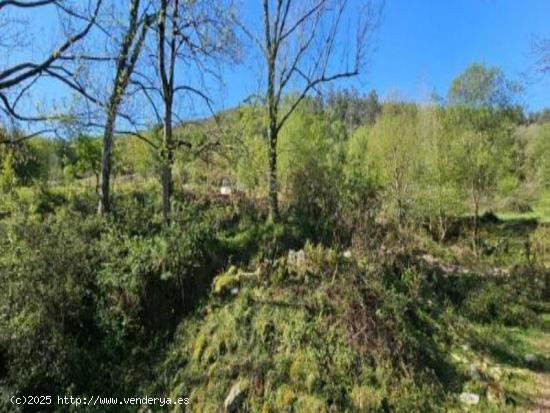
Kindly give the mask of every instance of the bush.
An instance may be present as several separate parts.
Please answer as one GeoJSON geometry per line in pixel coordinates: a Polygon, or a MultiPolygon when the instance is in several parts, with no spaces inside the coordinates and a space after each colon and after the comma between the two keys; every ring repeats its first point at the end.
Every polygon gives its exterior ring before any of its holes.
{"type": "Polygon", "coordinates": [[[4,287],[0,292],[0,372],[2,379],[1,391],[7,390],[11,394],[95,394],[132,395],[150,376],[150,366],[170,337],[184,311],[193,307],[210,285],[211,277],[221,265],[216,255],[219,247],[207,224],[197,218],[198,211],[178,209],[172,226],[163,233],[150,232],[138,236],[139,223],[133,222],[126,216],[118,223],[93,215],[85,217],[69,208],[58,208],[55,213],[30,216],[20,213],[0,221],[0,281],[4,287]],[[90,366],[94,367],[95,373],[90,375],[90,366]]]}
{"type": "Polygon", "coordinates": [[[0,279],[3,287],[0,292],[0,305],[3,315],[0,319],[0,347],[4,352],[6,374],[5,381],[13,394],[51,394],[62,393],[72,388],[84,391],[94,379],[89,374],[90,358],[94,358],[91,351],[101,334],[96,323],[96,296],[95,273],[101,258],[98,248],[99,232],[102,225],[95,216],[84,220],[69,214],[47,217],[43,223],[29,220],[4,221],[0,229],[0,238],[2,253],[0,257],[0,279]]]}
{"type": "Polygon", "coordinates": [[[532,296],[525,290],[527,286],[515,286],[509,282],[484,281],[484,284],[475,291],[467,298],[463,304],[463,308],[466,316],[475,321],[486,323],[501,323],[508,326],[516,326],[527,327],[533,325],[537,320],[537,314],[531,307],[536,300],[536,295],[532,296]]]}

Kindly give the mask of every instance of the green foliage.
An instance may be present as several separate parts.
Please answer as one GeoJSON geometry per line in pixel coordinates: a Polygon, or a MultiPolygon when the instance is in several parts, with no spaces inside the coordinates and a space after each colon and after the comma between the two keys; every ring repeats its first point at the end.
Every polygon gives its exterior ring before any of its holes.
{"type": "Polygon", "coordinates": [[[368,133],[367,145],[363,148],[366,152],[367,167],[371,174],[373,180],[383,187],[383,208],[396,222],[403,223],[406,218],[410,216],[417,194],[415,186],[416,179],[421,167],[421,153],[417,149],[420,143],[417,126],[417,120],[418,112],[416,106],[401,104],[384,105],[382,113],[373,127],[368,133]]]}
{"type": "Polygon", "coordinates": [[[114,142],[114,156],[117,170],[123,174],[134,174],[146,177],[153,175],[157,172],[158,164],[158,154],[145,142],[137,138],[129,136],[119,136],[114,142]]]}
{"type": "MultiPolygon", "coordinates": [[[[184,322],[161,370],[178,364],[170,381],[165,383],[171,395],[189,394],[195,409],[206,412],[218,410],[230,388],[236,381],[235,372],[239,372],[238,379],[253,383],[254,391],[247,393],[245,404],[251,411],[364,411],[367,406],[375,411],[388,408],[394,411],[435,411],[436,401],[445,396],[437,386],[428,384],[434,380],[423,368],[436,364],[429,354],[436,351],[437,344],[430,338],[437,334],[433,329],[435,313],[426,308],[415,308],[412,303],[422,306],[415,298],[406,298],[410,293],[409,281],[402,281],[383,271],[371,274],[352,260],[345,261],[334,251],[310,244],[305,247],[305,267],[299,270],[282,258],[271,264],[264,262],[255,274],[240,276],[237,291],[230,293],[221,307],[216,300],[201,312],[201,317],[184,322]],[[405,378],[409,374],[414,374],[414,380],[405,378]],[[423,369],[412,368],[417,362],[423,369]],[[363,305],[366,310],[357,313],[363,305]]],[[[236,277],[241,271],[233,267],[214,279],[214,295],[217,287],[236,277]]]]}
{"type": "MultiPolygon", "coordinates": [[[[98,172],[102,141],[90,136],[67,141],[39,138],[0,149],[0,283],[0,394],[149,394],[191,397],[192,411],[218,412],[233,385],[238,383],[244,391],[243,411],[281,412],[452,411],[459,389],[483,390],[482,386],[466,381],[449,355],[458,340],[476,339],[463,327],[475,325],[481,329],[537,325],[548,283],[548,226],[526,216],[543,220],[548,211],[548,127],[542,120],[523,127],[521,109],[512,106],[515,90],[499,69],[473,65],[455,81],[449,94],[450,105],[379,102],[375,92],[363,97],[355,90],[331,92],[327,98],[307,97],[279,132],[278,178],[283,221],[275,223],[267,220],[267,160],[264,106],[251,104],[219,114],[218,122],[208,119],[175,126],[177,137],[193,143],[193,150],[176,148],[173,166],[174,192],[170,227],[161,228],[159,183],[149,178],[159,171],[159,151],[128,135],[115,138],[113,209],[109,217],[96,217],[96,197],[88,178],[98,172]],[[471,219],[464,214],[469,205],[476,216],[476,249],[471,248],[471,219]],[[198,149],[219,130],[225,131],[218,145],[203,151],[198,149]],[[229,197],[218,193],[221,182],[230,182],[233,192],[229,197]],[[482,210],[496,207],[504,222],[482,210]]],[[[147,134],[157,143],[156,128],[147,134]]]]}
{"type": "Polygon", "coordinates": [[[51,145],[38,145],[34,142],[22,142],[13,145],[5,146],[0,146],[0,191],[2,188],[6,192],[18,185],[29,185],[35,181],[41,181],[46,180],[50,171],[51,166],[50,157],[54,156],[51,152],[51,145]]]}
{"type": "Polygon", "coordinates": [[[75,155],[77,159],[75,166],[76,172],[83,174],[92,174],[96,179],[96,185],[99,178],[101,163],[101,153],[102,143],[100,139],[89,137],[90,136],[81,135],[76,138],[73,143],[75,155]]]}
{"type": "Polygon", "coordinates": [[[463,308],[466,315],[474,321],[486,323],[500,323],[509,326],[529,327],[537,322],[536,303],[542,300],[541,291],[538,286],[538,282],[533,282],[532,276],[536,276],[541,270],[536,267],[527,267],[524,269],[518,268],[510,280],[498,280],[488,281],[482,286],[471,293],[463,303],[463,308]],[[531,275],[525,277],[526,273],[531,275]]]}
{"type": "Polygon", "coordinates": [[[346,127],[350,131],[361,125],[372,125],[381,111],[381,105],[379,102],[378,96],[375,90],[371,90],[366,96],[361,96],[354,87],[353,89],[336,90],[338,91],[330,90],[324,103],[325,109],[332,121],[342,122],[346,127]]]}
{"type": "Polygon", "coordinates": [[[17,179],[14,168],[13,163],[13,156],[11,152],[8,152],[3,155],[2,160],[0,175],[0,190],[5,193],[9,192],[15,187],[17,183],[17,179]]]}
{"type": "Polygon", "coordinates": [[[536,124],[519,130],[519,138],[524,149],[525,159],[524,171],[526,183],[542,190],[550,188],[550,123],[546,123],[541,125],[536,124]]]}
{"type": "Polygon", "coordinates": [[[279,180],[283,196],[289,200],[288,204],[292,214],[306,226],[310,224],[316,226],[319,233],[327,232],[335,221],[335,214],[338,209],[339,189],[341,174],[340,170],[343,157],[343,147],[338,132],[331,129],[328,122],[324,117],[308,112],[299,112],[296,116],[291,117],[281,132],[279,143],[279,180]]]}
{"type": "Polygon", "coordinates": [[[59,214],[42,222],[31,220],[17,220],[12,223],[2,222],[1,230],[2,253],[0,260],[1,283],[5,286],[0,293],[0,305],[3,309],[0,325],[0,348],[5,352],[7,384],[14,394],[38,392],[52,394],[76,388],[83,389],[95,379],[88,374],[92,353],[79,351],[99,339],[99,332],[94,319],[95,309],[95,274],[101,255],[96,247],[101,223],[94,217],[83,220],[71,215],[59,214]]]}
{"type": "Polygon", "coordinates": [[[460,75],[453,81],[449,90],[448,97],[449,101],[453,104],[463,105],[480,108],[481,107],[502,107],[511,106],[515,101],[517,93],[521,90],[520,84],[509,81],[499,67],[494,67],[488,68],[484,63],[473,63],[460,75]]]}
{"type": "Polygon", "coordinates": [[[8,389],[11,394],[87,394],[91,391],[108,394],[135,394],[136,387],[146,375],[153,356],[164,344],[184,311],[191,308],[210,281],[210,274],[217,264],[214,255],[217,245],[210,231],[196,216],[192,210],[180,210],[180,218],[163,234],[152,232],[129,236],[130,228],[110,223],[92,214],[87,216],[71,210],[71,202],[65,200],[50,211],[37,211],[32,215],[15,211],[10,219],[0,220],[0,279],[5,287],[0,294],[0,354],[3,389],[8,389]],[[92,364],[96,374],[88,374],[92,364]]]}

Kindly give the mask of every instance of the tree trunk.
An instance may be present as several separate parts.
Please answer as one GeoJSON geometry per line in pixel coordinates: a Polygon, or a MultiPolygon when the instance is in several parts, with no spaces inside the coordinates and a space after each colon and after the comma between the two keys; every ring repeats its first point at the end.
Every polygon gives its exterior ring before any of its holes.
{"type": "Polygon", "coordinates": [[[167,101],[163,129],[163,152],[161,155],[162,159],[161,174],[162,198],[162,223],[164,228],[167,228],[170,222],[170,205],[172,190],[172,171],[171,171],[173,156],[172,127],[171,104],[167,101]]]}
{"type": "Polygon", "coordinates": [[[268,182],[269,184],[269,198],[271,219],[274,221],[278,221],[280,216],[279,214],[278,197],[277,168],[277,129],[274,125],[270,125],[268,131],[268,148],[269,170],[268,182]]]}
{"type": "MultiPolygon", "coordinates": [[[[269,54],[267,69],[268,73],[267,93],[266,97],[268,121],[267,137],[268,141],[268,158],[269,162],[268,181],[268,196],[270,207],[270,217],[274,222],[278,221],[280,217],[279,213],[278,196],[277,167],[277,143],[279,127],[278,124],[278,109],[275,94],[275,72],[276,56],[275,51],[271,44],[271,40],[267,40],[268,44],[269,54]]],[[[266,38],[269,39],[269,26],[267,22],[266,30],[267,30],[266,38]]]]}
{"type": "Polygon", "coordinates": [[[112,102],[109,106],[108,114],[103,136],[100,181],[98,187],[99,202],[98,207],[98,214],[108,214],[110,211],[110,192],[111,157],[113,137],[114,126],[116,115],[116,103],[112,102]]]}
{"type": "Polygon", "coordinates": [[[115,77],[106,112],[107,116],[104,132],[102,149],[101,172],[99,187],[99,197],[98,214],[108,214],[110,211],[110,186],[111,158],[114,130],[118,111],[126,88],[142,48],[146,34],[151,23],[152,19],[148,16],[142,26],[141,32],[135,44],[130,56],[130,52],[138,29],[138,15],[140,0],[132,0],[130,4],[130,12],[129,25],[124,37],[117,60],[115,77]]]}
{"type": "Polygon", "coordinates": [[[479,197],[477,196],[474,188],[472,188],[472,195],[474,206],[474,223],[473,221],[474,231],[473,239],[474,251],[477,256],[478,251],[479,223],[479,197]]]}
{"type": "Polygon", "coordinates": [[[170,206],[172,181],[171,166],[169,162],[164,162],[161,168],[161,175],[162,197],[162,224],[164,228],[168,227],[170,220],[170,206]]]}

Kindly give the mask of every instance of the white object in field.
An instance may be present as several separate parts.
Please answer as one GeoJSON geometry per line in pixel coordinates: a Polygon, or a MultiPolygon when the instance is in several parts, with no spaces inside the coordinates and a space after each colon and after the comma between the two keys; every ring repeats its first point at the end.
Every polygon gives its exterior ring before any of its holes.
{"type": "Polygon", "coordinates": [[[462,403],[469,405],[476,405],[478,404],[480,399],[479,395],[472,393],[464,392],[460,394],[459,398],[462,403]]]}
{"type": "Polygon", "coordinates": [[[232,191],[231,185],[230,184],[227,180],[223,180],[222,184],[220,188],[220,194],[226,196],[231,195],[232,191]]]}

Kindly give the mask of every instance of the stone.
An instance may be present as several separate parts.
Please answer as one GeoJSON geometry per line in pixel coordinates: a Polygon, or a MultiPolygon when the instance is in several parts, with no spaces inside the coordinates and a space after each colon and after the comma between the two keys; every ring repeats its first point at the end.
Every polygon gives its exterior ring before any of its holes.
{"type": "Polygon", "coordinates": [[[222,185],[220,188],[220,194],[224,196],[228,196],[232,194],[232,190],[230,186],[222,185]]]}
{"type": "Polygon", "coordinates": [[[224,413],[232,413],[236,412],[244,399],[245,394],[245,390],[244,385],[240,382],[236,382],[231,388],[227,397],[224,402],[224,413]]]}
{"type": "Polygon", "coordinates": [[[462,403],[469,405],[476,405],[479,403],[480,399],[479,394],[464,392],[460,394],[459,398],[462,403]]]}
{"type": "Polygon", "coordinates": [[[223,180],[220,187],[220,194],[223,196],[228,196],[232,194],[232,188],[230,183],[228,179],[223,179],[223,180]]]}

